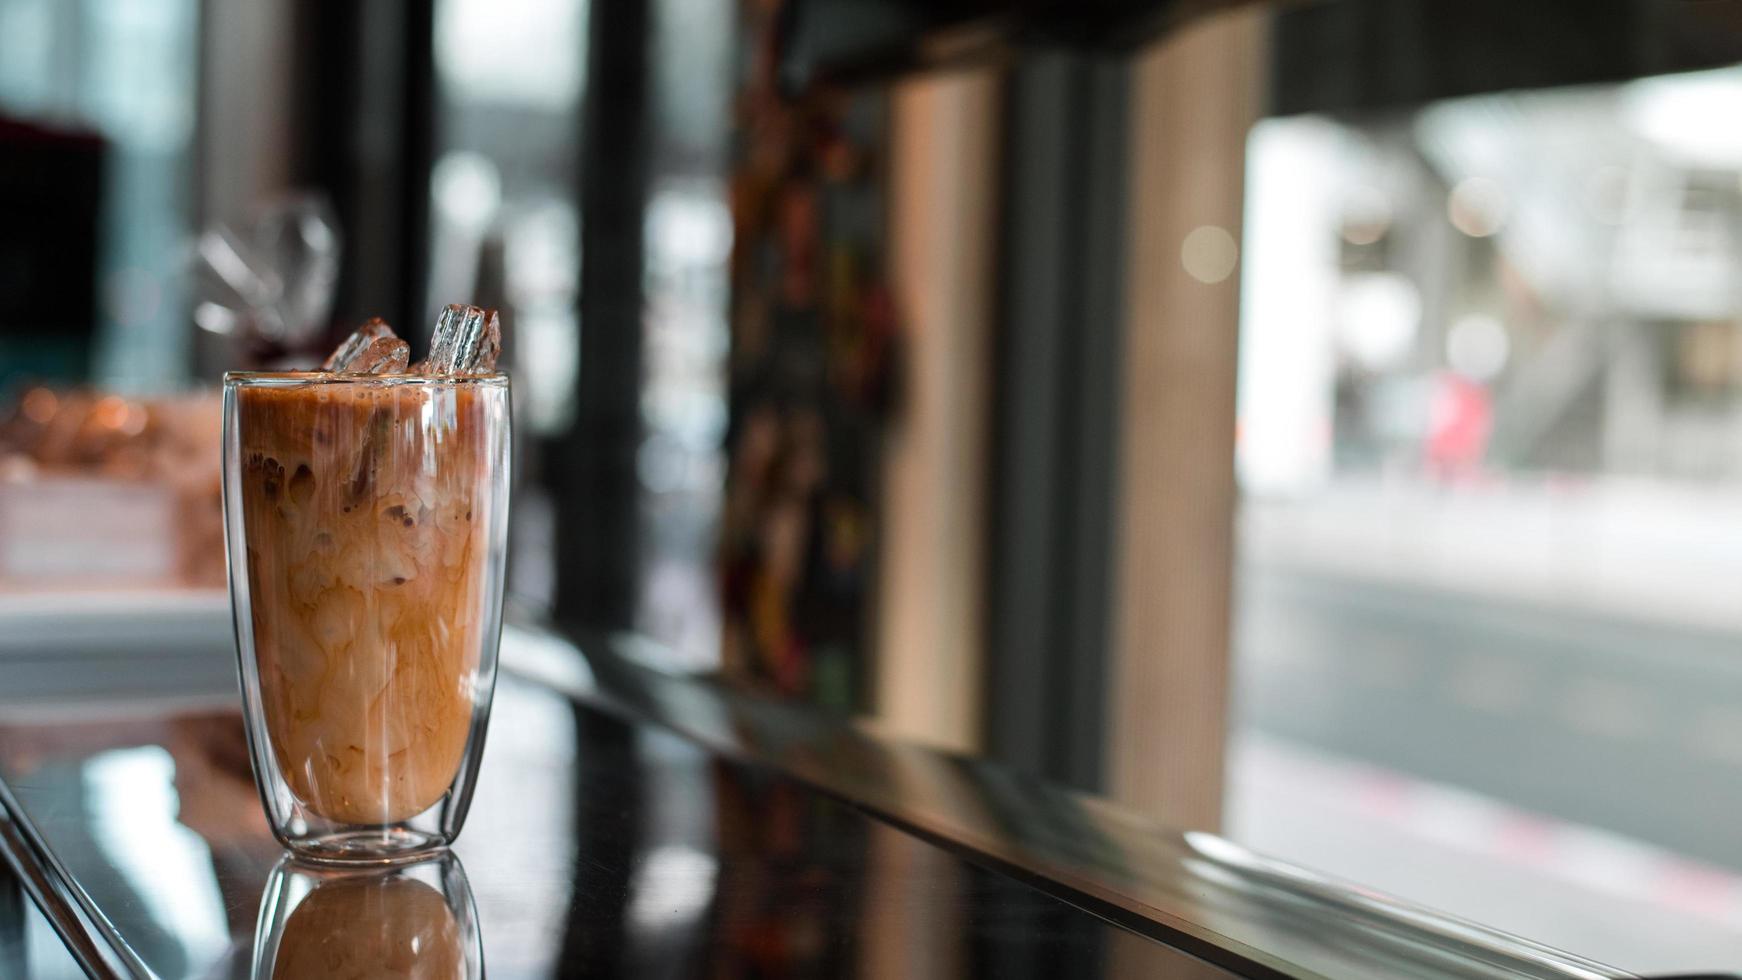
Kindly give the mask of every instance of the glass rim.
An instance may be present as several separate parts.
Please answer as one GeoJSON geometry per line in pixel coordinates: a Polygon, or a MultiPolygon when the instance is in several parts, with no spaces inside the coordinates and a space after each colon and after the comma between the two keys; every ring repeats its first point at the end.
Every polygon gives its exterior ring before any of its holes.
{"type": "Polygon", "coordinates": [[[289,388],[305,386],[437,387],[481,386],[488,387],[506,386],[509,375],[500,371],[483,374],[448,374],[442,375],[400,374],[369,374],[306,370],[302,371],[231,371],[223,374],[224,387],[260,387],[289,388]]]}

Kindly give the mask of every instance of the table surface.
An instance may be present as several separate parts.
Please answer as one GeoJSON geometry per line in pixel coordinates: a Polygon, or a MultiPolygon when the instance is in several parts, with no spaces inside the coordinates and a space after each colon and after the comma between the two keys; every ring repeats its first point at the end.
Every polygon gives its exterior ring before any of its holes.
{"type": "MultiPolygon", "coordinates": [[[[1173,834],[1104,802],[1040,785],[990,765],[884,741],[833,718],[643,666],[597,642],[576,646],[551,633],[511,628],[476,798],[455,852],[469,888],[449,897],[475,914],[485,967],[492,977],[813,977],[1621,976],[1620,972],[1264,861],[1212,836],[1173,834]]],[[[83,909],[70,917],[116,975],[199,977],[249,976],[269,873],[282,856],[262,817],[232,696],[200,698],[140,695],[0,711],[0,767],[11,823],[42,851],[83,909]]],[[[0,977],[83,975],[40,912],[0,880],[0,977]]]]}

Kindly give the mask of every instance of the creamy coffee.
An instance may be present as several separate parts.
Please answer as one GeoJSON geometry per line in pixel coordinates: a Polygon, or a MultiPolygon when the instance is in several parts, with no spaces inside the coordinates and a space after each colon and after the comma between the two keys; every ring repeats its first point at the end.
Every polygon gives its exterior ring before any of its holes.
{"type": "Polygon", "coordinates": [[[503,503],[486,499],[495,485],[486,472],[500,455],[487,424],[487,398],[505,398],[505,391],[401,376],[362,377],[309,374],[307,383],[240,388],[236,404],[248,603],[264,719],[273,757],[296,800],[311,813],[338,823],[379,825],[404,820],[432,807],[455,782],[473,720],[489,586],[490,514],[503,503]]]}

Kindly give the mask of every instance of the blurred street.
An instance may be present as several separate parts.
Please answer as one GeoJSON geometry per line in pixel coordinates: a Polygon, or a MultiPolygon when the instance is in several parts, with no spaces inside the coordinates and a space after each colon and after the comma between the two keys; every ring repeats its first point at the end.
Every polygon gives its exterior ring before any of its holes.
{"type": "Polygon", "coordinates": [[[1283,508],[1251,505],[1245,521],[1235,624],[1237,718],[1242,728],[1470,790],[1555,818],[1605,829],[1729,869],[1742,865],[1742,692],[1742,630],[1735,625],[1734,571],[1683,552],[1739,524],[1667,496],[1652,524],[1657,537],[1628,542],[1600,533],[1596,514],[1615,512],[1584,494],[1528,514],[1532,502],[1512,497],[1520,526],[1545,527],[1560,545],[1542,549],[1497,525],[1470,496],[1387,504],[1374,497],[1283,508]],[[1433,522],[1398,520],[1398,510],[1432,506],[1433,522]],[[1678,520],[1707,533],[1669,534],[1678,520]],[[1648,605],[1656,594],[1679,596],[1677,604],[1648,605]]]}

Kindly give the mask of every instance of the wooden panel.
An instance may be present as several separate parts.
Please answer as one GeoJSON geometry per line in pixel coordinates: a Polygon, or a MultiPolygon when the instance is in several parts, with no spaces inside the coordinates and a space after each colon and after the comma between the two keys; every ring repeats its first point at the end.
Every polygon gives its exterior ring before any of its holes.
{"type": "Polygon", "coordinates": [[[1121,434],[1113,654],[1109,672],[1108,780],[1113,797],[1182,829],[1215,829],[1220,823],[1228,678],[1238,274],[1233,251],[1241,229],[1244,140],[1256,116],[1264,50],[1261,13],[1239,12],[1201,22],[1143,55],[1132,91],[1132,160],[1123,425],[1121,434]]]}
{"type": "Polygon", "coordinates": [[[998,89],[997,75],[990,69],[917,79],[897,85],[892,94],[890,202],[890,271],[905,343],[900,404],[887,443],[877,619],[876,708],[880,730],[951,749],[972,751],[980,745],[984,590],[984,482],[988,451],[989,376],[998,89]]]}

